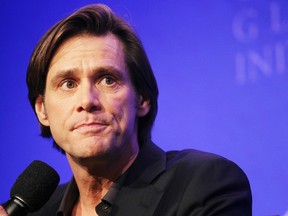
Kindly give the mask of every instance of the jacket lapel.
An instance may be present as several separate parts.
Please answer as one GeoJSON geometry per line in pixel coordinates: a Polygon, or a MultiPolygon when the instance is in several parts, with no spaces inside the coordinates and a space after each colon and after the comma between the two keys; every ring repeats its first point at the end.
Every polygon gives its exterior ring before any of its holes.
{"type": "Polygon", "coordinates": [[[128,171],[127,176],[123,185],[119,192],[114,206],[113,207],[112,215],[131,216],[143,216],[147,216],[152,215],[162,197],[164,190],[165,185],[153,184],[153,180],[166,169],[166,156],[165,152],[152,143],[148,143],[142,147],[137,158],[134,163],[128,171]]]}

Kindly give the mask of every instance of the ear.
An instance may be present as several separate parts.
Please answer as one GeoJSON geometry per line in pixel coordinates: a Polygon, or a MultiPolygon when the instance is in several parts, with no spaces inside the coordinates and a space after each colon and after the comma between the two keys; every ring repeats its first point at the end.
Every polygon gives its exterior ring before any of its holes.
{"type": "Polygon", "coordinates": [[[40,95],[36,98],[35,107],[35,111],[37,115],[38,119],[41,124],[45,126],[49,126],[49,123],[47,114],[45,108],[44,101],[44,97],[41,95],[40,95]]]}
{"type": "Polygon", "coordinates": [[[138,109],[137,112],[138,117],[142,117],[146,115],[150,110],[150,100],[146,99],[145,101],[142,96],[140,96],[137,109],[138,109]]]}

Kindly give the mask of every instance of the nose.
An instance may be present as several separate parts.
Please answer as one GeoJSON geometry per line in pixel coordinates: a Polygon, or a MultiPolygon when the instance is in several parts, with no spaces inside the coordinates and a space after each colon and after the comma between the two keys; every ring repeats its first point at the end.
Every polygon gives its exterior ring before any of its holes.
{"type": "Polygon", "coordinates": [[[101,110],[101,105],[99,99],[99,93],[97,89],[95,88],[94,84],[90,83],[86,82],[88,83],[83,83],[80,87],[78,93],[79,93],[78,98],[79,104],[77,108],[77,111],[80,112],[80,111],[93,112],[101,110]]]}

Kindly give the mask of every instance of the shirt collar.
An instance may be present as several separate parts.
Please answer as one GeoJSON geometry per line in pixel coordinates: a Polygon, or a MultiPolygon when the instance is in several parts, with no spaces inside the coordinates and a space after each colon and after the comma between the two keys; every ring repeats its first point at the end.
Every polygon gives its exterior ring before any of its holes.
{"type": "MultiPolygon", "coordinates": [[[[67,216],[71,215],[73,208],[77,201],[79,196],[79,191],[76,183],[74,178],[72,178],[72,179],[69,183],[64,193],[63,198],[60,204],[59,208],[57,212],[57,216],[67,216]]],[[[126,171],[118,180],[114,182],[109,190],[102,199],[102,203],[103,202],[111,206],[113,206],[114,203],[116,199],[117,195],[119,191],[122,186],[127,174],[126,175],[126,171]]]]}
{"type": "Polygon", "coordinates": [[[64,195],[57,212],[57,216],[66,216],[71,215],[71,214],[73,207],[77,201],[79,196],[79,192],[74,178],[72,178],[72,179],[69,183],[64,193],[64,195]]]}

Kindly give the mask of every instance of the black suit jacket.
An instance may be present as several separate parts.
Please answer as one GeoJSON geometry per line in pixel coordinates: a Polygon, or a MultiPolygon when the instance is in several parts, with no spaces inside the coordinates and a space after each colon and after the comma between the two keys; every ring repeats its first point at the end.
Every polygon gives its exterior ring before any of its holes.
{"type": "MultiPolygon", "coordinates": [[[[115,204],[112,209],[112,216],[213,216],[252,216],[252,200],[249,182],[244,172],[234,163],[222,157],[212,154],[194,150],[172,151],[166,153],[152,143],[142,147],[136,160],[130,168],[126,179],[116,198],[115,204]]],[[[28,214],[35,216],[55,216],[67,185],[61,185],[56,191],[51,198],[41,210],[33,214],[28,214]]]]}

